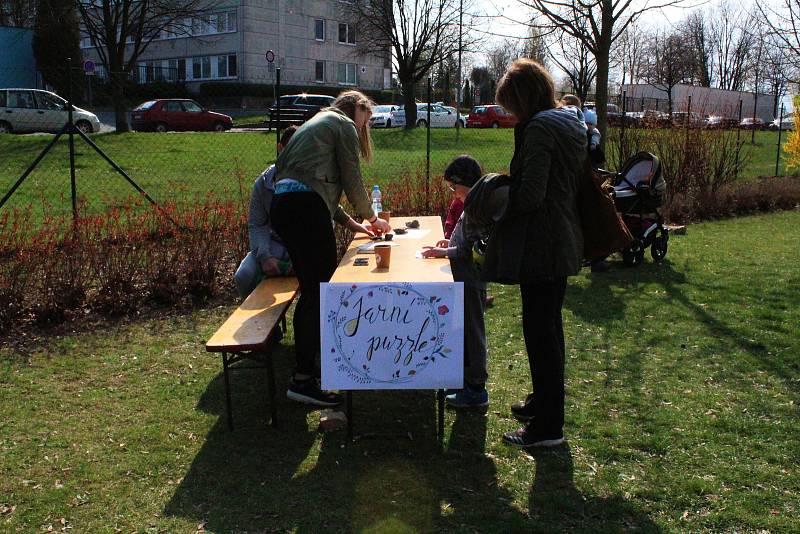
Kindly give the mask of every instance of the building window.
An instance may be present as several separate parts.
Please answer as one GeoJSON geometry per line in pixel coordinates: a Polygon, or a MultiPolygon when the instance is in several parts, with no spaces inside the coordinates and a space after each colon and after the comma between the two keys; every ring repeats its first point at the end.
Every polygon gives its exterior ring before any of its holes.
{"type": "Polygon", "coordinates": [[[322,19],[315,19],[315,39],[319,41],[324,41],[325,35],[325,21],[322,19]]]}
{"type": "Polygon", "coordinates": [[[174,63],[179,77],[186,71],[187,61],[190,63],[190,80],[217,79],[226,79],[238,77],[238,63],[236,54],[224,54],[226,55],[207,56],[173,60],[170,60],[170,68],[174,63]]]}
{"type": "Polygon", "coordinates": [[[324,61],[315,61],[315,81],[320,82],[325,82],[324,71],[324,61]]]}
{"type": "Polygon", "coordinates": [[[217,71],[216,78],[223,78],[236,77],[237,73],[237,58],[234,54],[230,55],[217,56],[217,71]]]}
{"type": "Polygon", "coordinates": [[[341,44],[349,44],[354,45],[356,44],[355,29],[351,24],[340,23],[338,30],[338,42],[341,44]]]}
{"type": "Polygon", "coordinates": [[[347,63],[339,63],[337,70],[337,83],[344,85],[356,85],[357,83],[356,72],[357,64],[347,63]]]}

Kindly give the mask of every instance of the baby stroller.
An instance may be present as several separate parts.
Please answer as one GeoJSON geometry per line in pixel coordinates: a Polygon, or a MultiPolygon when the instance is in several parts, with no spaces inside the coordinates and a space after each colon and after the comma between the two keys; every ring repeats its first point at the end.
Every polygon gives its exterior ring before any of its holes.
{"type": "Polygon", "coordinates": [[[612,194],[616,208],[634,238],[634,242],[622,252],[623,262],[629,266],[637,266],[643,262],[645,249],[649,247],[653,261],[660,262],[666,256],[668,245],[669,235],[658,209],[663,203],[666,184],[661,173],[660,162],[656,156],[647,152],[639,152],[625,162],[621,171],[611,176],[612,194]]]}

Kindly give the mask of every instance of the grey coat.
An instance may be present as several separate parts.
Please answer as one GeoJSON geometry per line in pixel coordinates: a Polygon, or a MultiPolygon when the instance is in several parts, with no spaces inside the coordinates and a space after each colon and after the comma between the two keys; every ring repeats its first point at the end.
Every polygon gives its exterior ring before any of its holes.
{"type": "Polygon", "coordinates": [[[510,166],[512,182],[509,206],[505,215],[493,228],[488,242],[482,274],[485,280],[503,283],[529,283],[577,274],[580,268],[583,249],[583,238],[576,203],[576,198],[587,152],[587,137],[586,128],[573,111],[552,109],[538,113],[530,120],[515,127],[515,152],[510,166]]]}

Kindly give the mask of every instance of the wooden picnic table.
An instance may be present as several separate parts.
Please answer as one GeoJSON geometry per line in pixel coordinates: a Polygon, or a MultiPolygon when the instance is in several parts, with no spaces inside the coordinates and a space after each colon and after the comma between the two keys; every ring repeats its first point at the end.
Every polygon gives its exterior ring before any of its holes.
{"type": "MultiPolygon", "coordinates": [[[[426,246],[433,246],[444,237],[441,218],[436,216],[422,217],[391,217],[390,222],[392,228],[406,228],[408,233],[402,235],[393,234],[390,268],[377,268],[375,258],[375,254],[360,252],[358,248],[372,243],[368,236],[357,236],[349,246],[329,283],[393,283],[436,282],[453,283],[453,278],[448,258],[440,258],[420,259],[416,254],[426,246]],[[356,257],[368,259],[368,265],[364,266],[353,265],[356,257]],[[420,223],[418,229],[408,229],[404,223],[416,220],[420,223]]],[[[442,440],[444,428],[444,390],[437,390],[438,418],[438,435],[442,440]]],[[[346,408],[349,439],[353,434],[352,391],[346,391],[346,408]]]]}

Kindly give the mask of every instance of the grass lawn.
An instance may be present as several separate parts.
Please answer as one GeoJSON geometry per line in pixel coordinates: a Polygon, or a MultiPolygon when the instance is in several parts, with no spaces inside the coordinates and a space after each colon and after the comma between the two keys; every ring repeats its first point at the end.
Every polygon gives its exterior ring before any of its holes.
{"type": "MultiPolygon", "coordinates": [[[[180,133],[158,134],[152,133],[108,134],[93,136],[95,142],[116,161],[158,202],[191,202],[211,192],[226,197],[239,195],[242,190],[246,199],[252,180],[274,160],[275,134],[262,133],[180,133]]],[[[487,172],[506,172],[513,152],[513,130],[465,130],[457,133],[454,129],[433,129],[431,133],[431,171],[436,177],[454,156],[464,153],[472,154],[481,162],[487,172]]],[[[409,132],[399,129],[374,131],[375,161],[363,167],[366,184],[384,184],[416,172],[425,172],[426,133],[423,129],[409,132]]],[[[53,207],[46,212],[68,214],[71,209],[67,140],[59,143],[16,192],[8,205],[22,207],[33,204],[35,212],[40,218],[43,213],[41,198],[46,198],[53,207]]],[[[133,188],[86,145],[77,141],[77,190],[85,205],[84,211],[101,211],[109,206],[126,203],[137,196],[133,188]]],[[[13,136],[0,136],[0,194],[5,194],[52,137],[47,135],[13,136]]],[[[777,133],[758,131],[752,161],[744,177],[774,174],[777,133]]]]}
{"type": "MultiPolygon", "coordinates": [[[[611,273],[571,278],[565,305],[567,348],[567,446],[530,454],[503,446],[500,434],[515,427],[507,406],[529,390],[529,373],[521,338],[518,288],[491,286],[497,304],[486,315],[490,349],[490,407],[487,413],[448,413],[443,451],[436,446],[434,401],[431,392],[358,393],[355,397],[356,432],[364,438],[347,444],[343,432],[317,433],[318,413],[280,398],[281,429],[266,428],[264,421],[266,392],[263,373],[235,374],[237,432],[226,432],[220,358],[205,353],[202,345],[233,309],[233,304],[192,313],[126,323],[53,339],[24,354],[0,347],[0,532],[33,532],[71,527],[73,532],[488,532],[740,531],[797,532],[800,528],[800,351],[796,228],[800,223],[800,211],[690,226],[687,236],[673,236],[666,262],[627,270],[615,261],[611,273]]],[[[291,333],[277,354],[279,386],[284,388],[293,358],[291,333]]]]}

